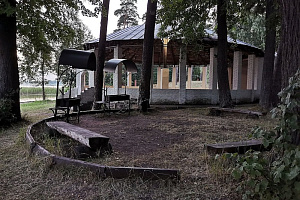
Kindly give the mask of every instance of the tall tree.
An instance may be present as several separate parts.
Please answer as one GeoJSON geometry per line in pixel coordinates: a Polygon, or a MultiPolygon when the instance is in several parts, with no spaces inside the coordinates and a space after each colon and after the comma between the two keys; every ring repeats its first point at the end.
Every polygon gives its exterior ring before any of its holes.
{"type": "MultiPolygon", "coordinates": [[[[281,54],[281,62],[278,64],[281,64],[282,80],[282,88],[286,88],[289,84],[289,80],[300,68],[300,6],[300,1],[288,0],[280,0],[280,4],[282,13],[281,28],[281,38],[280,42],[281,54]]],[[[298,114],[295,119],[295,115],[289,118],[293,118],[290,123],[294,122],[293,126],[289,127],[291,131],[292,143],[296,145],[300,145],[300,138],[299,125],[299,118],[300,108],[294,103],[296,105],[291,105],[292,108],[295,107],[293,112],[298,114]]],[[[295,90],[299,88],[297,84],[294,83],[294,86],[287,89],[286,93],[290,93],[291,97],[289,96],[286,97],[287,101],[295,97],[298,103],[299,101],[299,96],[296,90],[292,94],[290,89],[295,90]]]]}
{"type": "Polygon", "coordinates": [[[260,105],[266,110],[270,108],[271,104],[271,97],[273,81],[274,63],[275,58],[276,36],[276,27],[274,24],[275,17],[276,13],[274,2],[273,0],[267,0],[266,7],[266,35],[264,63],[263,65],[262,84],[260,98],[260,105]]]}
{"type": "Polygon", "coordinates": [[[13,100],[12,107],[12,113],[16,120],[20,120],[21,118],[20,110],[19,91],[19,79],[17,59],[16,33],[17,29],[16,18],[16,0],[9,0],[0,3],[0,99],[5,99],[7,98],[13,100]],[[5,6],[7,8],[6,13],[2,10],[5,6]]]}
{"type": "Polygon", "coordinates": [[[217,5],[217,22],[218,26],[217,30],[218,36],[218,43],[217,64],[218,65],[217,72],[218,76],[219,96],[219,101],[220,107],[232,107],[233,103],[231,97],[228,75],[228,69],[227,59],[228,55],[227,42],[227,4],[226,0],[218,0],[217,5]]]}
{"type": "Polygon", "coordinates": [[[289,78],[293,76],[300,67],[300,9],[300,1],[290,0],[280,0],[280,4],[282,13],[281,28],[282,33],[281,34],[281,43],[280,45],[282,49],[281,63],[282,81],[282,89],[288,85],[289,78]]]}
{"type": "Polygon", "coordinates": [[[147,7],[146,19],[144,36],[143,47],[142,63],[141,78],[141,82],[139,90],[139,104],[140,108],[143,112],[147,112],[148,108],[149,108],[150,92],[151,88],[150,84],[151,80],[152,62],[153,54],[154,34],[156,17],[157,5],[157,0],[148,0],[147,7]]]}
{"type": "MultiPolygon", "coordinates": [[[[105,61],[105,50],[107,31],[108,16],[109,8],[109,4],[110,0],[103,0],[103,5],[101,17],[101,21],[100,34],[98,48],[98,63],[96,69],[96,75],[95,92],[95,96],[94,101],[100,101],[102,100],[103,80],[103,72],[105,61]]],[[[97,108],[97,106],[94,102],[94,108],[97,108]]]]}
{"type": "Polygon", "coordinates": [[[115,31],[123,29],[134,25],[138,25],[138,20],[139,16],[137,12],[137,8],[135,4],[137,3],[137,0],[121,0],[120,7],[122,8],[115,10],[114,15],[119,17],[117,25],[118,29],[115,30],[115,31]]]}
{"type": "Polygon", "coordinates": [[[228,1],[203,1],[199,0],[193,1],[183,1],[179,0],[175,1],[169,0],[161,0],[162,8],[159,12],[162,23],[162,30],[166,32],[161,35],[173,38],[184,38],[184,42],[190,44],[197,44],[206,34],[204,30],[209,26],[208,22],[215,20],[215,13],[217,17],[218,33],[218,68],[219,100],[221,107],[231,107],[232,103],[229,85],[227,66],[227,7],[228,1]],[[215,11],[216,4],[217,2],[217,14],[215,11]]]}
{"type": "MultiPolygon", "coordinates": [[[[44,30],[57,41],[62,37],[59,33],[66,35],[68,35],[72,29],[64,30],[63,27],[58,25],[58,20],[65,22],[69,20],[69,15],[72,10],[82,10],[85,15],[96,15],[101,10],[97,6],[94,11],[85,8],[81,0],[73,1],[61,1],[53,0],[45,1],[41,0],[31,1],[19,0],[21,1],[9,0],[2,0],[0,3],[0,47],[0,70],[1,74],[0,85],[0,98],[8,98],[14,102],[12,105],[12,112],[17,120],[21,119],[19,100],[19,78],[17,60],[17,53],[16,42],[17,34],[18,32],[18,37],[36,44],[41,48],[45,42],[43,37],[39,37],[39,34],[35,32],[37,29],[44,30]],[[63,15],[57,17],[56,13],[61,10],[62,6],[65,9],[63,15]],[[35,12],[36,12],[40,15],[32,17],[27,17],[35,12]],[[59,28],[62,32],[56,32],[59,28]],[[44,28],[47,26],[51,28],[44,28]],[[10,93],[9,97],[6,96],[10,93]]],[[[99,5],[100,2],[93,0],[88,0],[94,5],[99,5]]]]}

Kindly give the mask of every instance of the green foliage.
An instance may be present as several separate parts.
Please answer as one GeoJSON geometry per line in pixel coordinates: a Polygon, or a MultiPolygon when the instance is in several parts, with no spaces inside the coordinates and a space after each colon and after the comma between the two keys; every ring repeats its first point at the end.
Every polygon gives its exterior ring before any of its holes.
{"type": "Polygon", "coordinates": [[[229,29],[230,33],[232,37],[248,43],[260,48],[263,49],[265,48],[265,33],[266,35],[265,28],[265,16],[260,14],[255,14],[251,13],[248,15],[244,16],[244,17],[243,21],[237,22],[236,21],[236,25],[231,28],[233,29],[229,29]]]}
{"type": "MultiPolygon", "coordinates": [[[[42,94],[42,88],[40,87],[23,87],[20,89],[20,93],[21,97],[22,95],[35,94],[42,94]]],[[[45,93],[48,94],[54,94],[55,96],[56,92],[56,88],[52,87],[45,87],[45,93]]]]}
{"type": "MultiPolygon", "coordinates": [[[[55,102],[56,101],[52,101],[46,100],[48,101],[37,101],[25,103],[23,103],[20,105],[22,113],[27,113],[25,114],[32,112],[34,112],[40,110],[45,110],[42,112],[46,112],[49,111],[49,108],[54,106],[55,102]]],[[[38,115],[41,116],[41,113],[38,115]]]]}
{"type": "Polygon", "coordinates": [[[239,156],[237,159],[238,163],[231,174],[237,179],[240,179],[242,183],[239,189],[243,192],[243,199],[300,199],[300,145],[300,129],[299,125],[300,119],[299,113],[300,99],[300,70],[289,80],[289,86],[283,89],[279,94],[282,103],[276,108],[272,110],[273,116],[279,119],[279,125],[272,130],[269,131],[258,128],[254,130],[253,135],[257,138],[263,138],[263,143],[266,148],[272,146],[272,150],[268,153],[254,152],[248,152],[243,156],[239,156]]]}
{"type": "Polygon", "coordinates": [[[204,29],[207,28],[207,23],[210,18],[210,8],[212,8],[216,5],[211,1],[202,1],[198,0],[194,1],[188,0],[190,1],[175,0],[177,1],[169,0],[162,0],[160,3],[161,7],[158,11],[158,20],[161,24],[161,29],[160,33],[161,37],[167,37],[172,39],[184,38],[185,42],[188,43],[198,40],[204,36],[204,29]]]}
{"type": "Polygon", "coordinates": [[[6,15],[10,16],[14,14],[16,10],[15,11],[15,7],[11,6],[11,5],[8,0],[1,0],[0,5],[0,15],[3,14],[8,14],[6,15]]]}
{"type": "MultiPolygon", "coordinates": [[[[158,18],[162,26],[160,32],[161,37],[178,38],[183,38],[185,43],[193,43],[201,39],[206,36],[205,29],[209,28],[216,31],[217,27],[216,21],[217,13],[216,6],[217,2],[209,0],[181,1],[183,0],[161,0],[161,7],[158,12],[158,18]]],[[[227,5],[227,26],[229,34],[232,38],[239,39],[246,42],[261,48],[264,48],[265,32],[265,22],[264,18],[265,4],[263,0],[256,1],[248,0],[233,0],[231,1],[226,1],[227,5]]]]}
{"type": "Polygon", "coordinates": [[[139,16],[137,12],[137,8],[135,4],[137,3],[137,0],[121,0],[120,6],[122,8],[115,10],[114,15],[119,17],[117,25],[118,29],[114,30],[117,31],[134,25],[138,25],[138,20],[139,16]]]}
{"type": "Polygon", "coordinates": [[[20,73],[23,80],[27,80],[34,81],[40,84],[44,84],[45,80],[44,77],[47,73],[56,71],[56,67],[57,59],[62,49],[65,48],[77,47],[82,44],[84,40],[91,39],[91,34],[77,16],[80,9],[83,10],[86,15],[92,15],[83,5],[80,1],[57,1],[53,0],[51,1],[35,1],[35,3],[23,3],[19,2],[17,5],[17,10],[18,44],[19,50],[22,54],[20,65],[20,73]]]}

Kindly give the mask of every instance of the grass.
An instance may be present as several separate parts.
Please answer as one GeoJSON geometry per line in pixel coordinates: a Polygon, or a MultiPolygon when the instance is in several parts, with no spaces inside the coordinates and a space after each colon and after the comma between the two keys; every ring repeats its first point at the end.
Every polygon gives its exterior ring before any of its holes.
{"type": "MultiPolygon", "coordinates": [[[[139,179],[135,179],[115,180],[110,178],[102,180],[98,178],[93,174],[81,169],[71,167],[63,168],[51,168],[47,159],[29,155],[28,150],[24,142],[24,135],[29,124],[37,121],[53,114],[47,109],[55,104],[49,101],[45,102],[38,102],[23,104],[21,105],[22,113],[27,120],[14,125],[7,129],[0,130],[0,199],[6,200],[15,199],[127,199],[215,199],[241,199],[235,195],[235,188],[238,184],[230,176],[228,169],[231,165],[231,163],[221,158],[217,160],[203,151],[203,142],[221,141],[227,139],[238,139],[247,137],[246,133],[255,125],[260,125],[269,126],[273,122],[267,118],[259,120],[237,118],[236,116],[220,117],[216,117],[206,116],[205,109],[192,110],[188,109],[184,110],[180,110],[182,119],[189,115],[189,121],[195,121],[198,126],[193,127],[189,130],[198,130],[202,124],[201,135],[189,135],[186,143],[180,144],[175,144],[173,147],[150,158],[159,165],[174,168],[179,168],[182,175],[182,180],[176,183],[168,181],[146,181],[139,179]],[[238,129],[232,126],[233,119],[239,124],[238,129]],[[224,131],[224,134],[215,132],[218,129],[224,131]],[[208,124],[203,124],[203,120],[207,120],[208,124]],[[234,132],[241,134],[236,136],[234,132]]],[[[157,127],[165,131],[176,131],[176,127],[171,122],[163,126],[157,127]]],[[[103,163],[121,163],[114,157],[107,157],[99,161],[103,163]]],[[[135,164],[139,161],[129,161],[125,158],[117,158],[135,164]]],[[[51,140],[48,145],[53,145],[51,140]]],[[[154,114],[148,114],[149,117],[154,114]]],[[[156,124],[150,125],[156,127],[156,124]]]]}
{"type": "MultiPolygon", "coordinates": [[[[20,95],[29,95],[38,94],[42,94],[42,88],[40,87],[22,87],[20,90],[20,95]]],[[[50,94],[55,95],[56,93],[56,87],[45,87],[45,92],[46,94],[50,94]]]]}
{"type": "Polygon", "coordinates": [[[46,100],[48,101],[38,101],[26,103],[22,103],[21,106],[21,113],[24,119],[32,121],[37,121],[43,119],[52,115],[52,113],[49,109],[49,108],[54,107],[55,103],[56,102],[52,101],[46,100]]]}

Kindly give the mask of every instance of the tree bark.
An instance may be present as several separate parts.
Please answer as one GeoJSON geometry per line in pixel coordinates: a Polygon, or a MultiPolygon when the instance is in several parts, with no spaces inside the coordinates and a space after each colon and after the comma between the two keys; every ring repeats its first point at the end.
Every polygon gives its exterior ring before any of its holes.
{"type": "Polygon", "coordinates": [[[226,0],[218,0],[217,5],[217,15],[218,31],[217,29],[218,37],[218,44],[217,61],[218,69],[217,67],[219,94],[219,99],[220,107],[233,107],[233,103],[231,97],[230,89],[229,85],[228,72],[227,56],[228,52],[227,41],[227,19],[226,21],[227,13],[227,9],[226,0]]]}
{"type": "Polygon", "coordinates": [[[44,102],[46,100],[45,89],[45,60],[44,56],[42,56],[42,60],[41,71],[42,81],[41,79],[42,91],[42,98],[44,102]]]}
{"type": "Polygon", "coordinates": [[[273,85],[270,98],[270,102],[272,107],[276,107],[279,102],[280,104],[280,100],[278,94],[281,90],[281,75],[282,77],[281,71],[282,53],[282,49],[280,45],[277,51],[277,56],[275,60],[274,74],[273,77],[273,85]]]}
{"type": "MultiPolygon", "coordinates": [[[[4,98],[8,98],[13,101],[12,108],[12,113],[17,120],[21,119],[20,109],[19,84],[19,79],[17,59],[16,35],[16,14],[9,16],[5,13],[0,15],[0,99],[4,98]]],[[[16,7],[16,0],[9,0],[10,7],[16,7]]]]}
{"type": "Polygon", "coordinates": [[[143,45],[142,67],[141,74],[141,82],[139,92],[139,104],[140,108],[143,112],[147,112],[148,109],[150,105],[149,104],[151,86],[150,84],[151,80],[152,62],[153,53],[154,35],[156,16],[157,4],[157,0],[148,0],[146,18],[145,29],[143,45]]]}
{"type": "Polygon", "coordinates": [[[281,36],[282,54],[282,64],[281,68],[282,76],[282,89],[288,85],[289,78],[293,76],[300,67],[300,10],[300,1],[290,0],[281,0],[282,18],[281,36]]]}
{"type": "Polygon", "coordinates": [[[274,17],[275,13],[274,2],[273,0],[267,0],[266,9],[266,30],[265,49],[264,62],[263,67],[262,82],[260,98],[260,105],[263,109],[268,110],[271,106],[271,98],[273,82],[274,63],[275,55],[276,33],[276,25],[274,25],[274,17]]]}
{"type": "MultiPolygon", "coordinates": [[[[282,13],[281,30],[281,43],[280,45],[282,49],[281,60],[282,58],[281,64],[282,80],[281,78],[282,88],[287,87],[289,83],[289,79],[300,69],[300,14],[300,1],[290,0],[280,0],[280,4],[282,13]]],[[[292,143],[296,145],[300,145],[300,134],[299,129],[291,133],[292,143]]],[[[298,116],[300,112],[300,108],[297,108],[298,116]]]]}
{"type": "MultiPolygon", "coordinates": [[[[94,101],[100,101],[102,100],[103,80],[103,72],[105,61],[105,48],[106,44],[107,28],[108,19],[109,5],[110,0],[103,0],[103,5],[101,17],[101,21],[100,34],[98,48],[98,61],[96,69],[96,75],[95,92],[95,96],[94,101]]],[[[97,109],[97,104],[94,103],[94,109],[97,109]]]]}

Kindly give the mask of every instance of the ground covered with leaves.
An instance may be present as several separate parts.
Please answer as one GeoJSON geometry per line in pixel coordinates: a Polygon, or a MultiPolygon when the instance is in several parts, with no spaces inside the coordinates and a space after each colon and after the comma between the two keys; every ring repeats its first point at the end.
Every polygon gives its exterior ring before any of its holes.
{"type": "MultiPolygon", "coordinates": [[[[0,153],[1,157],[0,164],[0,199],[216,199],[240,199],[240,195],[236,193],[235,188],[239,183],[231,178],[230,169],[234,163],[223,158],[215,159],[215,155],[208,154],[205,149],[205,144],[245,140],[249,139],[252,128],[256,126],[271,127],[276,123],[267,116],[256,119],[247,119],[245,115],[227,114],[220,116],[209,116],[207,107],[190,107],[183,109],[157,107],[147,114],[142,114],[136,111],[129,114],[103,114],[83,115],[77,125],[110,137],[113,153],[99,158],[90,158],[86,160],[104,165],[117,166],[134,166],[180,169],[181,178],[178,182],[158,180],[154,181],[135,179],[116,180],[110,178],[102,180],[83,169],[69,168],[51,168],[46,159],[29,155],[23,138],[28,123],[16,125],[10,128],[2,130],[0,134],[0,153]]],[[[51,113],[45,109],[40,108],[32,110],[26,110],[28,121],[33,122],[51,113]]],[[[243,109],[258,110],[257,105],[246,105],[243,109]]]]}

